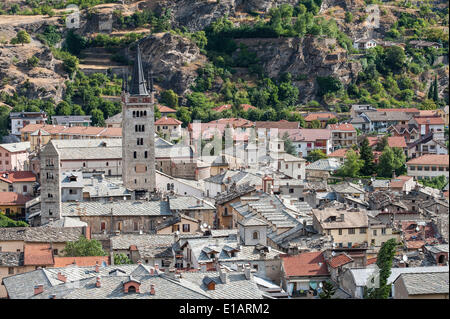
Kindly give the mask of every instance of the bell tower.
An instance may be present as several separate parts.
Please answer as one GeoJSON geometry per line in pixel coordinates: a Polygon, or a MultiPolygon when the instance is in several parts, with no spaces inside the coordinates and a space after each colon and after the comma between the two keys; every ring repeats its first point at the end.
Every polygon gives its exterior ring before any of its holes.
{"type": "Polygon", "coordinates": [[[136,49],[136,54],[130,83],[128,83],[128,78],[124,79],[122,91],[122,171],[124,186],[136,193],[141,192],[153,192],[155,189],[155,154],[154,145],[155,141],[154,122],[154,95],[152,81],[151,79],[145,80],[139,43],[136,49]]]}

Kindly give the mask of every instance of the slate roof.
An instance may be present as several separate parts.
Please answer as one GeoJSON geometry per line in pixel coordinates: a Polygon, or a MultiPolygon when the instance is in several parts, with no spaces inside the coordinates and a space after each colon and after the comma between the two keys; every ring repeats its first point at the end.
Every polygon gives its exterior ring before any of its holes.
{"type": "Polygon", "coordinates": [[[237,222],[238,223],[243,226],[268,226],[270,225],[266,222],[258,218],[254,217],[249,217],[251,218],[246,218],[237,222]]]}
{"type": "Polygon", "coordinates": [[[28,227],[26,229],[26,233],[25,242],[43,242],[47,243],[52,242],[61,242],[74,241],[78,240],[83,233],[83,227],[28,227]]]}
{"type": "Polygon", "coordinates": [[[24,299],[28,298],[39,299],[48,299],[53,295],[58,299],[172,299],[247,298],[263,298],[255,282],[246,279],[243,273],[237,272],[228,273],[228,284],[221,283],[218,272],[197,272],[193,273],[187,272],[182,274],[182,278],[175,279],[156,270],[154,275],[150,275],[150,267],[143,264],[137,265],[122,265],[99,267],[99,273],[95,272],[94,267],[80,267],[70,266],[62,268],[51,268],[41,269],[21,274],[14,275],[3,279],[8,294],[11,299],[24,299]],[[135,280],[140,282],[140,293],[123,293],[123,282],[129,280],[130,276],[135,280]],[[203,279],[206,275],[216,282],[215,291],[209,291],[203,283],[203,279]],[[44,292],[34,296],[34,286],[40,284],[44,285],[44,292]],[[58,271],[68,278],[66,283],[57,279],[58,271]],[[96,277],[100,277],[101,288],[95,287],[96,277]],[[155,288],[155,295],[149,295],[151,283],[155,288]]]}
{"type": "Polygon", "coordinates": [[[29,227],[0,227],[0,241],[24,241],[26,237],[25,233],[28,228],[29,227]]]}
{"type": "MultiPolygon", "coordinates": [[[[449,273],[449,266],[428,266],[426,267],[417,267],[395,268],[391,268],[391,275],[388,277],[387,284],[391,284],[397,279],[400,274],[409,273],[449,273]]],[[[375,270],[375,268],[354,268],[349,269],[354,279],[356,286],[365,286],[368,279],[375,270]]]]}
{"type": "Polygon", "coordinates": [[[145,234],[141,235],[128,234],[124,235],[115,236],[111,237],[111,249],[116,250],[128,250],[132,245],[136,245],[139,252],[141,258],[163,258],[167,257],[168,258],[173,257],[172,246],[174,243],[174,235],[151,235],[145,234]]]}
{"type": "Polygon", "coordinates": [[[352,228],[368,227],[368,217],[366,212],[360,211],[339,211],[335,209],[331,209],[318,210],[314,210],[313,213],[316,218],[320,223],[322,228],[325,229],[352,228]],[[336,217],[336,222],[329,219],[330,215],[336,217]],[[340,220],[340,215],[344,213],[344,221],[340,220]]]}
{"type": "Polygon", "coordinates": [[[331,187],[335,192],[339,193],[348,194],[361,193],[365,193],[364,189],[360,186],[356,184],[349,182],[344,182],[331,186],[331,187]]]}
{"type": "Polygon", "coordinates": [[[66,202],[62,202],[62,216],[76,217],[81,216],[111,216],[111,211],[114,216],[171,216],[172,214],[169,208],[169,204],[165,201],[145,201],[117,200],[119,201],[107,202],[104,203],[91,201],[92,202],[82,202],[78,203],[66,202]]]}
{"type": "Polygon", "coordinates": [[[30,142],[19,142],[17,143],[12,143],[0,144],[0,147],[3,148],[9,152],[13,153],[18,152],[23,152],[30,148],[30,142]]]}
{"type": "Polygon", "coordinates": [[[23,266],[23,258],[24,260],[23,252],[1,252],[0,250],[0,267],[14,267],[23,266]]]}
{"type": "Polygon", "coordinates": [[[334,171],[338,170],[341,166],[342,165],[337,158],[327,158],[325,159],[321,159],[310,164],[306,166],[306,170],[320,170],[325,171],[323,170],[330,171],[334,171]]]}
{"type": "Polygon", "coordinates": [[[400,275],[396,280],[402,280],[409,295],[441,294],[449,294],[449,272],[441,272],[439,273],[405,273],[400,275]]]}
{"type": "Polygon", "coordinates": [[[178,210],[182,211],[189,210],[210,210],[215,209],[215,206],[211,203],[200,198],[193,196],[180,196],[178,197],[169,199],[169,206],[171,211],[175,211],[178,210]]]}

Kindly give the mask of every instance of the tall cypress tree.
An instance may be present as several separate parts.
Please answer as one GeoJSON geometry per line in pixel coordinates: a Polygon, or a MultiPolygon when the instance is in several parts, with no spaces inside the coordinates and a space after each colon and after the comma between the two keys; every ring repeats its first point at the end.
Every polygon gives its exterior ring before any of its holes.
{"type": "Polygon", "coordinates": [[[433,87],[434,85],[433,94],[433,100],[436,102],[440,101],[439,100],[438,90],[438,86],[437,75],[435,75],[434,83],[433,87]]]}
{"type": "Polygon", "coordinates": [[[367,136],[363,141],[360,148],[360,157],[364,162],[364,166],[361,168],[360,173],[365,176],[368,176],[373,174],[375,170],[375,166],[373,153],[371,147],[370,149],[368,138],[367,140],[367,136]]]}

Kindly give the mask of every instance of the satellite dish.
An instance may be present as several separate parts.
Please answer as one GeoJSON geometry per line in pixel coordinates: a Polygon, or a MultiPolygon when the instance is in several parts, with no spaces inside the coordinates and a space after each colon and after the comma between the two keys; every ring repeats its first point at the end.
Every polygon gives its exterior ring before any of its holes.
{"type": "Polygon", "coordinates": [[[181,234],[180,233],[178,230],[174,233],[177,235],[181,234]]]}
{"type": "Polygon", "coordinates": [[[203,225],[204,229],[205,228],[208,226],[205,222],[203,225]]]}
{"type": "Polygon", "coordinates": [[[333,257],[337,254],[333,251],[331,254],[333,257]]]}
{"type": "Polygon", "coordinates": [[[406,262],[408,261],[408,259],[407,255],[403,255],[402,258],[403,261],[406,262]]]}

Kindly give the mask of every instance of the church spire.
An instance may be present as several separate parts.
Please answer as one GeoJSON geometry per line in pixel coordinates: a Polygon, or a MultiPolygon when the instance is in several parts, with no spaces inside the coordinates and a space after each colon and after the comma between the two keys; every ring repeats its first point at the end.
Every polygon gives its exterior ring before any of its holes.
{"type": "Polygon", "coordinates": [[[129,90],[130,95],[148,95],[147,89],[146,87],[143,69],[142,64],[141,54],[139,44],[137,44],[136,53],[136,57],[134,61],[133,71],[129,90]]]}

